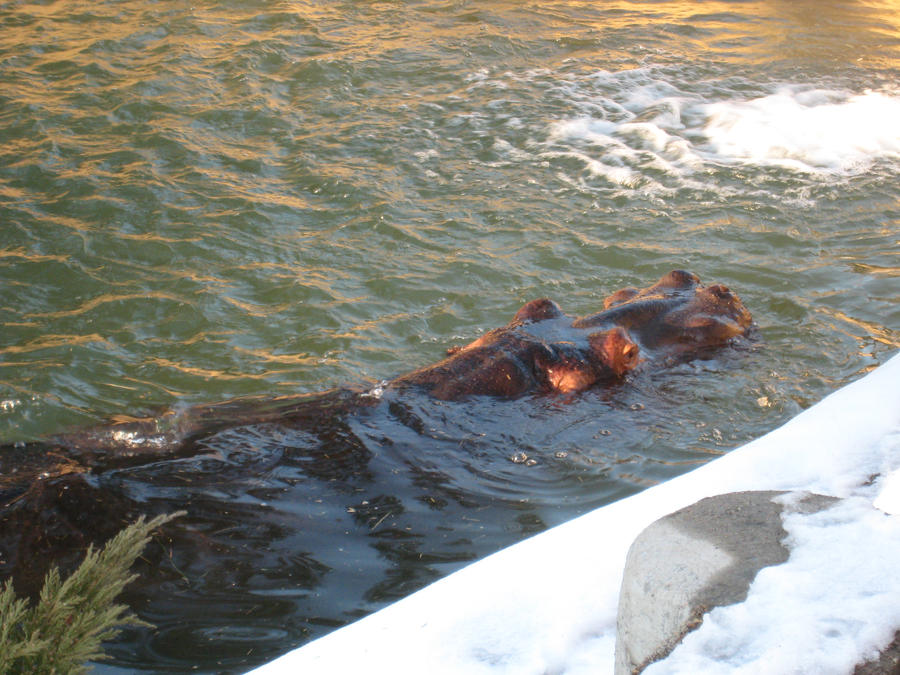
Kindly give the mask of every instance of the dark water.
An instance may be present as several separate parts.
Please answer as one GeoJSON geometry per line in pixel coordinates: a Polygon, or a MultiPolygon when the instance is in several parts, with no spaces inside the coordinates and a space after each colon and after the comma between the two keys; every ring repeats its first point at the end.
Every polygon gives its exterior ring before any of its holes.
{"type": "Polygon", "coordinates": [[[17,441],[127,415],[245,396],[298,394],[352,382],[366,385],[439,359],[446,348],[506,322],[525,300],[549,295],[574,315],[597,310],[603,296],[624,285],[645,285],[676,267],[735,289],[756,317],[761,338],[754,348],[633,378],[622,386],[576,398],[464,404],[395,396],[341,421],[326,435],[280,426],[244,428],[215,435],[201,458],[106,474],[97,481],[158,511],[186,507],[170,557],[131,590],[127,600],[159,630],[131,632],[111,647],[113,670],[239,672],[373,610],[507,544],[682,472],[769,430],[826,394],[882,363],[900,346],[900,27],[896,3],[820,2],[418,2],[5,3],[0,14],[0,441],[17,441]]]}

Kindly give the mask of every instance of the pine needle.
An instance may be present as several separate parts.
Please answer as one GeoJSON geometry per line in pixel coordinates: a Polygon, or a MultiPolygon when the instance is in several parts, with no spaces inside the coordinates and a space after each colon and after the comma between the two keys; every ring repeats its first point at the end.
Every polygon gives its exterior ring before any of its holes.
{"type": "Polygon", "coordinates": [[[32,608],[27,600],[16,598],[11,582],[7,581],[0,592],[0,674],[38,673],[63,674],[86,672],[86,661],[106,658],[101,648],[102,642],[114,638],[124,626],[151,626],[131,613],[127,606],[113,602],[125,586],[136,578],[128,570],[149,541],[151,531],[185,513],[178,512],[157,517],[147,522],[143,516],[115,536],[98,552],[90,545],[83,563],[64,581],[55,567],[48,572],[37,604],[32,608]]]}

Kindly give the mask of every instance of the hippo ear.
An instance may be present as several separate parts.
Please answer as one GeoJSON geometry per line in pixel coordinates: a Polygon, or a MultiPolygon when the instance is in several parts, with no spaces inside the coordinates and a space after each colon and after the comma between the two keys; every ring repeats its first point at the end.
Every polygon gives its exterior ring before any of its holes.
{"type": "Polygon", "coordinates": [[[593,333],[587,337],[593,352],[599,357],[602,365],[611,370],[616,376],[620,377],[634,368],[639,362],[639,347],[622,327],[617,327],[610,330],[593,333]]]}
{"type": "Polygon", "coordinates": [[[516,313],[512,321],[514,323],[536,322],[548,319],[557,318],[563,315],[561,308],[553,301],[547,298],[541,298],[527,303],[516,313]]]}

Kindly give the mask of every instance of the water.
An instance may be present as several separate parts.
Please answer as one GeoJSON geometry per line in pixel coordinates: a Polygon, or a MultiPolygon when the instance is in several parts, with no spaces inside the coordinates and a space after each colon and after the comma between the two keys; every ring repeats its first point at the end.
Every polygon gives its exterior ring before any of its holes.
{"type": "Polygon", "coordinates": [[[238,672],[371,611],[507,544],[696,466],[776,426],[831,391],[882,363],[900,346],[900,86],[900,24],[894,2],[694,2],[540,3],[479,2],[85,3],[11,3],[0,8],[0,438],[19,441],[111,418],[244,396],[303,394],[346,383],[370,384],[441,358],[445,349],[504,323],[526,300],[549,295],[573,315],[596,311],[604,295],[626,285],[644,286],[675,267],[736,290],[761,329],[755,347],[659,372],[642,372],[620,387],[574,399],[460,404],[400,398],[350,419],[328,439],[276,426],[220,433],[203,458],[105,475],[104,485],[158,510],[188,509],[167,557],[126,598],[159,631],[132,631],[110,647],[112,670],[238,672]]]}

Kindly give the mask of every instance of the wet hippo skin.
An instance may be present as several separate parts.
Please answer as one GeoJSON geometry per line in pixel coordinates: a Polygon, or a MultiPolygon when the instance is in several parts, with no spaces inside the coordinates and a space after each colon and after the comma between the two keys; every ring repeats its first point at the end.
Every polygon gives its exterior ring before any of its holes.
{"type": "Polygon", "coordinates": [[[561,316],[533,321],[529,318],[521,318],[530,307],[529,302],[508,326],[491,332],[474,343],[451,351],[451,355],[440,363],[412,372],[393,381],[390,386],[400,389],[413,386],[424,388],[430,395],[441,399],[456,400],[473,395],[486,395],[510,398],[529,393],[568,393],[585,390],[598,383],[607,382],[620,378],[637,365],[640,350],[623,329],[616,327],[606,330],[576,330],[561,316]]]}
{"type": "Polygon", "coordinates": [[[746,334],[751,327],[752,317],[739,298],[724,285],[718,284],[703,286],[696,275],[677,269],[665,275],[655,284],[644,289],[625,288],[605,298],[603,311],[577,320],[573,323],[574,328],[586,329],[616,326],[624,328],[646,354],[655,358],[690,358],[708,349],[723,345],[733,338],[746,334]]]}

